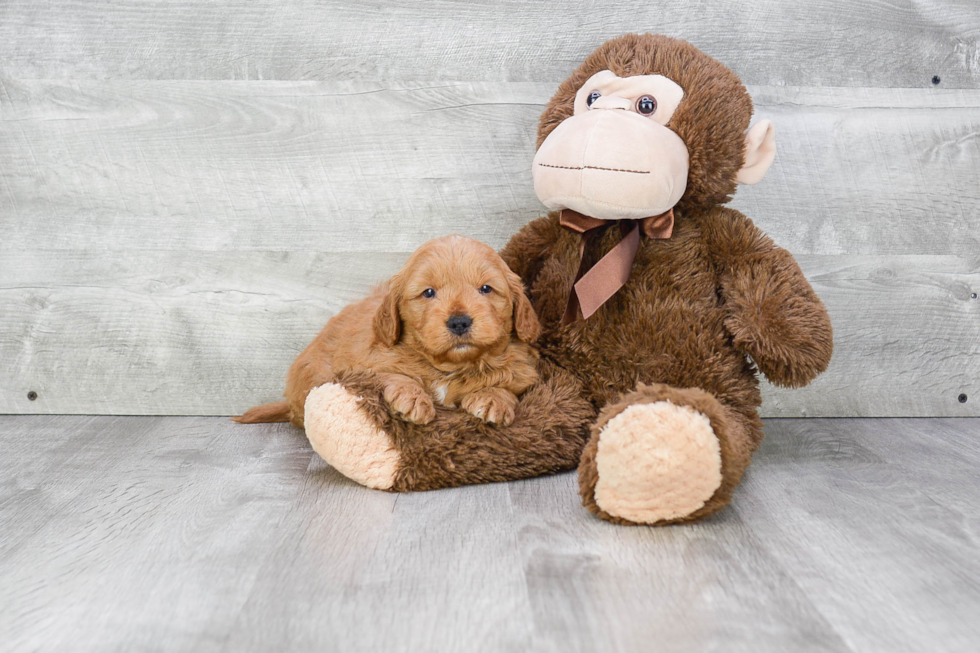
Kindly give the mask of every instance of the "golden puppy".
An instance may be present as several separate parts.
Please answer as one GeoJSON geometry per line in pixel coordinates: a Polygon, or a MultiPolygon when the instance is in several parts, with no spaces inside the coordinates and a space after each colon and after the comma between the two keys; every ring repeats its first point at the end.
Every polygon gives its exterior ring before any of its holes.
{"type": "Polygon", "coordinates": [[[338,312],[293,363],[287,377],[285,401],[255,407],[234,420],[247,423],[290,420],[297,427],[303,427],[305,399],[312,388],[333,381],[344,371],[368,370],[378,375],[384,386],[384,397],[393,409],[414,423],[427,423],[435,417],[434,400],[447,407],[460,407],[487,422],[507,425],[513,422],[517,396],[537,380],[536,366],[537,354],[529,345],[538,337],[540,326],[520,279],[488,245],[456,234],[428,241],[412,254],[402,269],[365,299],[338,312]]]}

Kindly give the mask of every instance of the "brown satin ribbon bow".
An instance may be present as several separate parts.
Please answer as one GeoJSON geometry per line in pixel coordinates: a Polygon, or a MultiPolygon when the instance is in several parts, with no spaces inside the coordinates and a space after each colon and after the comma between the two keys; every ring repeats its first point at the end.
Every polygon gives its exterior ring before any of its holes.
{"type": "Polygon", "coordinates": [[[560,214],[559,223],[564,227],[581,234],[580,254],[581,262],[561,322],[568,325],[580,316],[585,320],[627,283],[639,245],[641,228],[646,236],[653,239],[667,239],[671,237],[674,223],[673,208],[659,215],[637,220],[608,220],[593,218],[565,208],[560,214]],[[590,268],[586,267],[584,253],[587,239],[598,229],[617,221],[623,234],[622,239],[604,256],[590,268]]]}

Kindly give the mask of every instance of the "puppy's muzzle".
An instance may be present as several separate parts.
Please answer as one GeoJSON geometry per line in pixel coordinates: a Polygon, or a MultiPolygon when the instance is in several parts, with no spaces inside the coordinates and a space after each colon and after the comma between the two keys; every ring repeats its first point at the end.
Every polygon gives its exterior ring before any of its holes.
{"type": "Polygon", "coordinates": [[[457,336],[461,336],[468,332],[472,324],[472,318],[468,315],[453,315],[448,319],[446,324],[448,329],[457,336]]]}

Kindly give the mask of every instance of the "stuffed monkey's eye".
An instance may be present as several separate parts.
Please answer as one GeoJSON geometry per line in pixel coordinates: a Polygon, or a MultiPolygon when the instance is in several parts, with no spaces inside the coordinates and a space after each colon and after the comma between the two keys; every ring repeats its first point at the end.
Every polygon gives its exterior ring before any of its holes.
{"type": "Polygon", "coordinates": [[[479,292],[482,294],[489,294],[493,292],[493,288],[487,284],[483,285],[479,288],[479,292]]]}
{"type": "Polygon", "coordinates": [[[436,291],[432,288],[427,288],[422,292],[422,296],[428,299],[430,299],[436,296],[436,291]]]}
{"type": "Polygon", "coordinates": [[[587,106],[591,106],[595,101],[601,97],[601,95],[598,90],[593,90],[589,95],[586,100],[587,106]]]}
{"type": "Polygon", "coordinates": [[[636,106],[637,110],[640,114],[649,116],[655,112],[657,107],[657,102],[652,96],[646,95],[638,99],[636,106]]]}

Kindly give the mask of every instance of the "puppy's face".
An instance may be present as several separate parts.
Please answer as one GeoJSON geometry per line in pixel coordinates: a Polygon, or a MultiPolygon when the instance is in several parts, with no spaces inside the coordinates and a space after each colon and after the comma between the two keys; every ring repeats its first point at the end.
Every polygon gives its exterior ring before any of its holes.
{"type": "Polygon", "coordinates": [[[392,278],[387,296],[375,318],[375,332],[380,341],[391,346],[399,340],[420,351],[434,363],[458,363],[475,360],[491,351],[499,351],[509,343],[513,331],[527,343],[536,339],[540,327],[519,279],[489,246],[465,237],[455,235],[429,241],[413,254],[400,272],[392,278]]]}

